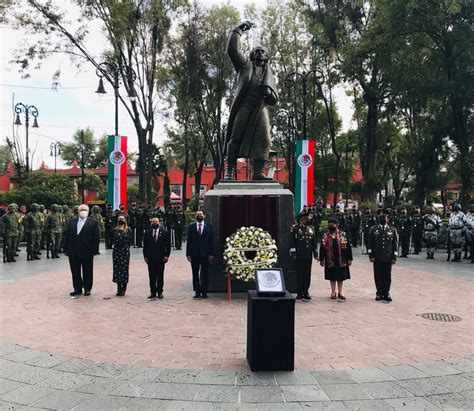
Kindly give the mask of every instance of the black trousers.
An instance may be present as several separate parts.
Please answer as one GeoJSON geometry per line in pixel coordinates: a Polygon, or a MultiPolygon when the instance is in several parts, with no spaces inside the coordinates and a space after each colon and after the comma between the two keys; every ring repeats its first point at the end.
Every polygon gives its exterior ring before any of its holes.
{"type": "Polygon", "coordinates": [[[142,247],[143,237],[144,230],[143,227],[137,227],[136,230],[136,246],[138,247],[142,247]]]}
{"type": "Polygon", "coordinates": [[[176,227],[175,229],[174,227],[175,237],[175,246],[178,250],[179,249],[182,247],[182,235],[183,231],[181,227],[176,227]]]}
{"type": "Polygon", "coordinates": [[[207,257],[192,257],[191,265],[192,269],[193,283],[193,288],[194,292],[199,293],[206,293],[208,288],[208,279],[209,267],[210,263],[207,257]]]}
{"type": "Polygon", "coordinates": [[[374,274],[374,278],[377,294],[385,298],[389,293],[391,284],[391,278],[392,262],[377,262],[377,261],[373,263],[374,274]]]}
{"type": "Polygon", "coordinates": [[[363,239],[364,243],[365,251],[367,254],[368,244],[369,236],[369,232],[364,232],[363,235],[363,239]]]}
{"type": "Polygon", "coordinates": [[[410,234],[403,234],[405,235],[400,234],[400,241],[402,253],[403,257],[404,256],[409,254],[410,240],[410,234]]]}
{"type": "Polygon", "coordinates": [[[297,285],[297,294],[307,294],[310,288],[311,276],[312,259],[296,259],[297,285]]]}
{"type": "Polygon", "coordinates": [[[353,247],[357,247],[358,246],[359,238],[358,240],[359,234],[359,229],[357,228],[351,230],[351,242],[353,247]]]}
{"type": "Polygon", "coordinates": [[[138,231],[136,227],[130,227],[131,231],[132,239],[132,245],[134,248],[137,244],[137,233],[138,231]]]}
{"type": "Polygon", "coordinates": [[[414,248],[414,254],[421,253],[422,249],[422,233],[415,233],[415,231],[412,235],[412,240],[414,248]]]}
{"type": "Polygon", "coordinates": [[[75,256],[69,256],[69,261],[72,277],[74,291],[78,292],[82,291],[82,289],[90,291],[93,285],[93,256],[84,258],[79,258],[75,256]]]}
{"type": "Polygon", "coordinates": [[[110,226],[106,226],[105,229],[105,248],[108,249],[112,248],[112,227],[110,226]]]}
{"type": "Polygon", "coordinates": [[[163,292],[164,278],[164,267],[165,265],[163,261],[155,260],[148,260],[148,267],[149,279],[150,291],[151,295],[159,294],[163,292]]]}

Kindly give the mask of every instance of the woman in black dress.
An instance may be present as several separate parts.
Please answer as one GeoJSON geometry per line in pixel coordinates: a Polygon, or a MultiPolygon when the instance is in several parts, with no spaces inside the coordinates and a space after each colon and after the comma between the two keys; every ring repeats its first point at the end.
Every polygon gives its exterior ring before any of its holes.
{"type": "Polygon", "coordinates": [[[349,267],[352,263],[353,258],[350,244],[344,231],[338,229],[338,220],[331,217],[328,221],[328,230],[324,235],[320,246],[319,257],[320,265],[325,267],[325,279],[330,281],[331,287],[331,299],[338,298],[342,300],[346,299],[343,293],[343,282],[351,277],[349,267]],[[336,282],[338,291],[336,295],[336,282]]]}
{"type": "Polygon", "coordinates": [[[112,233],[113,249],[113,282],[117,283],[117,296],[124,296],[126,291],[129,275],[130,247],[132,243],[132,237],[131,230],[129,229],[124,215],[119,215],[116,226],[112,233]]]}

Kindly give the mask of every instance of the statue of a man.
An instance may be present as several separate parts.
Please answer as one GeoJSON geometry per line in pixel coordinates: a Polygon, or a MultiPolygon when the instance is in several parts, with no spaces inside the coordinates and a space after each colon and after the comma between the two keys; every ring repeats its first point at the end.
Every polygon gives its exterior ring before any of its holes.
{"type": "Polygon", "coordinates": [[[252,23],[247,21],[241,24],[230,33],[227,48],[228,54],[238,74],[236,95],[231,108],[227,130],[227,139],[228,143],[226,160],[227,164],[224,180],[234,180],[237,158],[248,158],[253,160],[253,167],[252,180],[272,180],[263,174],[265,163],[269,158],[270,142],[270,123],[267,105],[276,105],[278,98],[275,83],[271,70],[268,66],[268,58],[266,49],[260,46],[256,47],[251,51],[249,60],[246,59],[239,49],[241,35],[252,27],[252,23]]]}

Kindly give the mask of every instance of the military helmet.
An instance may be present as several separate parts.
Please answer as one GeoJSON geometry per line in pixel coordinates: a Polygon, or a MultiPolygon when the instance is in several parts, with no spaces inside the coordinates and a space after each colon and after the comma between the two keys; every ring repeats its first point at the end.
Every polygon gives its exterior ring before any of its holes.
{"type": "Polygon", "coordinates": [[[51,211],[53,212],[57,212],[58,210],[58,205],[56,204],[52,204],[51,207],[51,211]]]}
{"type": "Polygon", "coordinates": [[[45,208],[46,207],[42,204],[40,204],[39,207],[39,211],[44,212],[45,208]]]}
{"type": "Polygon", "coordinates": [[[12,203],[7,206],[9,207],[7,207],[9,211],[15,211],[15,205],[16,204],[12,203]]]}
{"type": "Polygon", "coordinates": [[[38,211],[40,206],[39,205],[38,203],[32,203],[30,207],[30,208],[32,212],[36,212],[38,211]]]}
{"type": "Polygon", "coordinates": [[[73,211],[74,215],[78,215],[79,210],[79,206],[77,205],[76,204],[73,208],[73,211]]]}
{"type": "Polygon", "coordinates": [[[69,211],[69,207],[67,205],[63,205],[62,207],[62,211],[64,212],[68,212],[69,211]]]}
{"type": "Polygon", "coordinates": [[[461,211],[462,208],[460,204],[458,203],[457,202],[454,206],[454,211],[461,211]]]}
{"type": "Polygon", "coordinates": [[[99,206],[95,205],[92,208],[92,212],[96,214],[102,213],[101,212],[101,208],[99,206]]]}
{"type": "Polygon", "coordinates": [[[10,204],[14,207],[14,211],[18,211],[19,207],[17,203],[12,203],[10,204]]]}

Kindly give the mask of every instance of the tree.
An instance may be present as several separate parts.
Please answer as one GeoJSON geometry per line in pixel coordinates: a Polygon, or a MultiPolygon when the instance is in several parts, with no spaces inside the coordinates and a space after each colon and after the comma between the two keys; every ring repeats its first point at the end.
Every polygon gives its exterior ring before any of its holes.
{"type": "Polygon", "coordinates": [[[15,202],[20,205],[24,204],[28,206],[35,202],[50,207],[53,203],[72,206],[77,203],[77,195],[73,180],[67,176],[59,174],[53,174],[48,176],[42,173],[31,173],[22,187],[18,189],[14,189],[4,193],[0,193],[0,203],[10,203],[15,202]]]}
{"type": "Polygon", "coordinates": [[[89,126],[86,129],[82,130],[77,129],[73,136],[74,143],[66,143],[61,146],[61,159],[70,167],[75,160],[80,164],[81,161],[82,149],[84,154],[84,164],[85,168],[94,168],[97,145],[97,141],[94,137],[94,132],[89,126]]]}
{"type": "MultiPolygon", "coordinates": [[[[120,101],[132,119],[137,134],[139,149],[138,167],[140,192],[140,200],[145,201],[151,197],[152,165],[152,154],[150,150],[153,142],[154,122],[156,107],[156,82],[161,52],[171,24],[171,18],[185,0],[127,0],[118,2],[114,0],[71,0],[72,4],[35,0],[13,0],[10,13],[17,25],[27,30],[32,36],[25,36],[25,40],[31,38],[31,44],[18,50],[16,61],[23,72],[27,72],[33,65],[33,61],[41,61],[57,53],[64,52],[89,63],[98,70],[100,61],[90,53],[86,45],[89,23],[98,21],[108,42],[102,57],[108,62],[119,68],[119,78],[126,95],[136,95],[136,99],[130,100],[119,94],[120,101]],[[71,5],[76,5],[79,17],[76,21],[79,25],[73,23],[67,18],[71,13],[71,5]],[[131,68],[137,74],[136,82],[131,75],[131,68]]],[[[102,70],[105,79],[113,86],[114,78],[111,73],[102,70]]]]}
{"type": "Polygon", "coordinates": [[[12,163],[12,158],[10,149],[8,145],[6,144],[2,144],[4,145],[0,145],[0,173],[2,173],[6,171],[7,166],[11,163],[12,163]]]}

